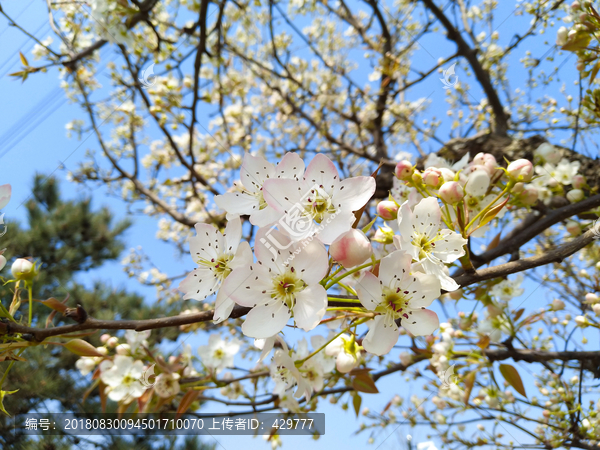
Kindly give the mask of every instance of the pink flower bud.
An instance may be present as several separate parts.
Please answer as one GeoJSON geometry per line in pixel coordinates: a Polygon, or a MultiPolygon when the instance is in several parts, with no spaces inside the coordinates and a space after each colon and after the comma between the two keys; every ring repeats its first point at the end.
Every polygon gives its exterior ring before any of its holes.
{"type": "Polygon", "coordinates": [[[519,198],[524,206],[529,206],[534,205],[537,201],[539,197],[539,191],[534,187],[529,187],[523,191],[520,195],[519,198]]]}
{"type": "Polygon", "coordinates": [[[112,337],[108,334],[104,334],[100,336],[100,342],[104,344],[108,343],[106,342],[112,337]]]}
{"type": "Polygon", "coordinates": [[[121,355],[125,355],[129,354],[131,349],[129,345],[124,343],[117,346],[116,349],[115,348],[117,354],[121,355]]]}
{"type": "Polygon", "coordinates": [[[406,160],[402,160],[404,161],[401,161],[396,165],[395,172],[396,177],[401,180],[407,180],[412,176],[413,170],[413,165],[408,161],[406,160]]]}
{"type": "Polygon", "coordinates": [[[580,10],[581,6],[579,1],[575,0],[571,5],[571,9],[572,11],[576,11],[580,10]]]}
{"type": "Polygon", "coordinates": [[[394,201],[381,201],[377,206],[377,214],[385,220],[393,220],[397,218],[398,211],[399,207],[394,201]]]}
{"type": "Polygon", "coordinates": [[[573,188],[578,189],[580,189],[586,185],[586,178],[582,175],[575,175],[573,178],[572,184],[573,188]]]}
{"type": "Polygon", "coordinates": [[[11,271],[14,278],[18,280],[30,280],[36,275],[34,264],[26,259],[19,258],[12,264],[11,271]]]}
{"type": "Polygon", "coordinates": [[[442,180],[442,174],[440,170],[434,167],[426,169],[423,173],[423,180],[426,185],[435,188],[437,188],[442,180]]]}
{"type": "Polygon", "coordinates": [[[118,345],[118,338],[113,336],[108,339],[106,343],[107,346],[112,348],[118,345]]]}
{"type": "Polygon", "coordinates": [[[567,220],[566,224],[566,228],[567,232],[572,236],[575,237],[581,234],[581,228],[579,224],[575,221],[571,220],[567,220]]]}
{"type": "Polygon", "coordinates": [[[560,160],[562,156],[559,150],[550,143],[542,143],[535,151],[534,153],[545,161],[551,164],[557,164],[560,160]]]}
{"type": "Polygon", "coordinates": [[[453,205],[461,201],[464,197],[464,193],[463,189],[458,182],[452,181],[443,184],[440,189],[438,195],[441,200],[448,204],[453,205]]]}
{"type": "Polygon", "coordinates": [[[508,176],[516,181],[530,182],[532,178],[534,173],[533,165],[531,161],[524,159],[520,159],[510,163],[507,168],[508,176]]]}
{"type": "Polygon", "coordinates": [[[362,231],[355,229],[351,229],[340,236],[331,244],[329,250],[332,257],[343,266],[347,268],[358,266],[368,260],[374,252],[369,240],[362,231]]]}
{"type": "Polygon", "coordinates": [[[585,196],[584,192],[580,189],[573,189],[566,194],[566,198],[572,203],[575,203],[580,201],[584,199],[586,197],[585,196]]]}

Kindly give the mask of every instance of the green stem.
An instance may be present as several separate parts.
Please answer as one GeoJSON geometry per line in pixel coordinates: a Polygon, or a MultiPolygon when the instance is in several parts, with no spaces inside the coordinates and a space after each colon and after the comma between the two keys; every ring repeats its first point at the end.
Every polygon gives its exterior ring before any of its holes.
{"type": "Polygon", "coordinates": [[[372,266],[378,262],[378,261],[373,262],[373,261],[366,263],[356,267],[348,271],[342,275],[336,278],[333,278],[328,285],[324,286],[326,290],[330,288],[344,278],[365,268],[372,266]]]}
{"type": "Polygon", "coordinates": [[[32,307],[33,303],[32,292],[32,283],[28,282],[27,285],[29,301],[29,326],[31,326],[32,322],[32,307]]]}
{"type": "Polygon", "coordinates": [[[331,274],[325,278],[319,283],[323,285],[324,286],[325,286],[329,280],[343,270],[343,267],[341,266],[331,274]]]}
{"type": "Polygon", "coordinates": [[[490,210],[501,197],[505,194],[514,186],[515,182],[512,180],[510,180],[502,192],[487,206],[482,210],[469,222],[465,228],[465,232],[481,217],[490,210]]]}

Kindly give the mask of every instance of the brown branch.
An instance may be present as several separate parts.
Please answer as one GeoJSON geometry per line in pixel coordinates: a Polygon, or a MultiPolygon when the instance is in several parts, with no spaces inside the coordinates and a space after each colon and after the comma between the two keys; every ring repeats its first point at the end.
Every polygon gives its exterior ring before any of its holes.
{"type": "Polygon", "coordinates": [[[502,135],[507,135],[508,129],[508,117],[497,93],[492,84],[488,71],[483,68],[477,57],[477,49],[471,48],[463,38],[461,34],[439,7],[435,4],[433,0],[422,0],[425,5],[443,25],[447,32],[448,39],[454,41],[457,46],[457,53],[466,58],[473,71],[475,76],[485,93],[494,114],[494,121],[493,130],[495,134],[502,135]]]}

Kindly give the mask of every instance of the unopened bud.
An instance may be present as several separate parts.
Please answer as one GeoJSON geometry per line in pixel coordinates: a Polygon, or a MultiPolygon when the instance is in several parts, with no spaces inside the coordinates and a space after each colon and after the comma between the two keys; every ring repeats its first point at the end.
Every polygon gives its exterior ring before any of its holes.
{"type": "Polygon", "coordinates": [[[568,192],[567,191],[566,197],[571,203],[575,203],[580,201],[584,199],[586,197],[585,196],[584,192],[580,189],[574,189],[568,192]]]}
{"type": "Polygon", "coordinates": [[[354,267],[363,263],[369,259],[373,253],[373,250],[370,241],[362,231],[356,229],[352,229],[339,236],[330,246],[330,255],[343,266],[347,268],[354,267]]]}
{"type": "Polygon", "coordinates": [[[469,194],[473,196],[481,196],[485,195],[489,187],[491,179],[489,174],[486,170],[478,169],[471,173],[468,177],[467,182],[465,186],[465,191],[469,194]]]}
{"type": "Polygon", "coordinates": [[[565,304],[562,300],[558,299],[554,299],[551,305],[553,310],[556,311],[562,310],[565,308],[565,304]]]}
{"type": "Polygon", "coordinates": [[[559,150],[550,143],[543,143],[535,150],[535,154],[541,158],[546,162],[553,164],[557,164],[561,158],[561,154],[559,150]]]}
{"type": "Polygon", "coordinates": [[[393,220],[397,218],[399,206],[393,201],[381,201],[377,206],[377,213],[382,219],[387,220],[393,220]]]}
{"type": "Polygon", "coordinates": [[[18,258],[12,265],[11,270],[13,277],[17,280],[31,280],[36,274],[35,268],[33,263],[28,260],[23,258],[18,258]]]}
{"type": "Polygon", "coordinates": [[[566,27],[562,26],[563,27],[560,27],[557,33],[556,44],[557,45],[562,47],[563,46],[567,44],[568,40],[568,31],[566,27]]]}
{"type": "Polygon", "coordinates": [[[435,188],[437,188],[443,180],[442,174],[440,170],[436,168],[427,168],[423,173],[423,182],[428,186],[435,188]]]}
{"type": "Polygon", "coordinates": [[[507,168],[507,173],[510,178],[516,181],[529,182],[532,178],[534,173],[533,164],[528,160],[524,159],[520,159],[510,163],[507,168]]]}
{"type": "Polygon", "coordinates": [[[441,200],[448,204],[453,205],[463,200],[464,196],[464,191],[462,187],[458,182],[454,181],[450,181],[443,184],[440,189],[438,195],[441,200]]]}
{"type": "Polygon", "coordinates": [[[573,188],[578,189],[580,189],[586,185],[586,178],[582,175],[575,175],[573,178],[572,184],[573,188]]]}
{"type": "Polygon", "coordinates": [[[587,293],[585,297],[585,302],[588,304],[593,304],[598,303],[599,298],[596,294],[592,293],[587,293]]]}
{"type": "Polygon", "coordinates": [[[396,165],[395,172],[396,177],[400,180],[407,180],[412,176],[413,170],[413,165],[408,161],[406,160],[402,160],[404,161],[401,161],[396,165]]]}

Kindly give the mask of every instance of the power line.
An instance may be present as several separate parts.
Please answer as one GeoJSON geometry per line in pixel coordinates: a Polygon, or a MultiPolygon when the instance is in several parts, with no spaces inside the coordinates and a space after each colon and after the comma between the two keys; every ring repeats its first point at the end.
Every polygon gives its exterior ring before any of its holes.
{"type": "MultiPolygon", "coordinates": [[[[34,43],[32,42],[31,38],[27,37],[26,40],[21,43],[19,49],[17,50],[3,62],[0,66],[0,70],[5,67],[7,63],[8,63],[16,57],[18,57],[19,52],[21,51],[26,44],[31,44],[29,48],[33,47],[34,43]]],[[[38,29],[31,34],[35,35],[45,26],[49,26],[48,22],[44,21],[38,29]]],[[[0,76],[2,79],[7,73],[11,71],[13,66],[10,66],[10,68],[0,76]]]]}
{"type": "MultiPolygon", "coordinates": [[[[34,2],[36,0],[31,0],[31,1],[18,15],[14,17],[14,20],[18,19],[34,2]]],[[[12,26],[8,25],[7,26],[1,33],[0,31],[0,36],[1,36],[12,26]]]]}

